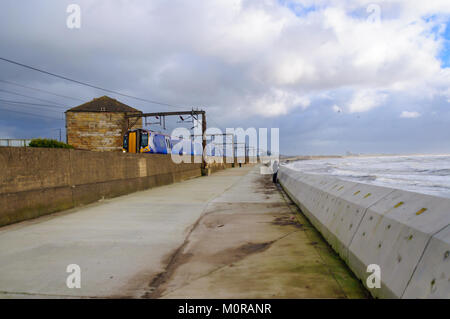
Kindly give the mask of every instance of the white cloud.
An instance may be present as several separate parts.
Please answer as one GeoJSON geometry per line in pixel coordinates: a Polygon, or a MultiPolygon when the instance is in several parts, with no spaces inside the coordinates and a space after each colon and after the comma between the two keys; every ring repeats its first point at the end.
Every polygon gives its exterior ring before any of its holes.
{"type": "Polygon", "coordinates": [[[280,90],[272,90],[272,91],[264,95],[255,101],[251,106],[254,113],[267,117],[286,114],[292,109],[298,107],[302,109],[306,108],[310,105],[310,101],[308,97],[298,95],[280,90]]]}
{"type": "Polygon", "coordinates": [[[85,70],[86,74],[72,74],[76,77],[129,93],[175,104],[209,106],[218,112],[246,109],[245,115],[277,116],[289,113],[297,107],[306,108],[315,100],[331,92],[345,91],[346,101],[333,101],[349,112],[365,112],[382,105],[388,98],[401,94],[409,94],[411,99],[443,96],[450,101],[450,81],[448,72],[441,68],[438,56],[443,44],[442,25],[450,13],[450,0],[377,1],[381,8],[381,21],[380,25],[367,22],[366,8],[372,1],[358,0],[293,0],[287,2],[317,8],[296,16],[294,12],[277,0],[252,1],[248,0],[168,1],[164,0],[144,1],[125,0],[120,2],[79,0],[83,19],[82,28],[76,33],[67,33],[65,28],[55,28],[60,18],[48,13],[46,20],[42,20],[41,6],[27,10],[34,13],[18,26],[14,15],[5,16],[0,23],[5,46],[27,47],[31,43],[40,43],[37,52],[24,50],[19,52],[33,52],[31,59],[38,66],[55,65],[59,60],[61,65],[49,68],[69,74],[85,70]],[[66,71],[68,60],[74,69],[66,71]],[[40,55],[50,61],[38,61],[40,55]],[[422,19],[433,14],[433,19],[422,19]]]}
{"type": "Polygon", "coordinates": [[[417,118],[421,116],[421,114],[415,111],[409,112],[411,111],[403,111],[400,115],[401,118],[417,118]]]}
{"type": "MultiPolygon", "coordinates": [[[[423,5],[421,1],[381,1],[381,24],[368,23],[366,8],[370,2],[361,0],[339,1],[335,0],[303,1],[290,1],[307,7],[314,5],[317,9],[299,17],[277,0],[254,1],[246,0],[214,0],[203,2],[176,1],[170,4],[161,0],[144,5],[140,2],[128,1],[131,5],[121,6],[122,12],[108,10],[108,20],[122,21],[112,30],[103,30],[109,34],[114,33],[116,43],[128,43],[131,34],[138,29],[144,30],[132,41],[140,41],[137,54],[150,65],[146,70],[154,76],[141,75],[147,79],[158,79],[145,83],[156,92],[167,92],[169,100],[187,98],[189,103],[201,102],[222,109],[239,109],[246,100],[246,114],[258,114],[264,116],[276,116],[288,113],[297,106],[305,107],[313,100],[326,92],[344,89],[352,92],[343,104],[348,112],[365,112],[383,104],[389,96],[413,91],[418,95],[431,97],[446,94],[448,81],[436,83],[441,74],[440,62],[437,58],[443,40],[431,30],[442,23],[437,19],[424,21],[422,17],[431,13],[439,16],[450,13],[449,1],[433,1],[432,5],[423,5]],[[206,68],[190,67],[190,61],[197,59],[212,61],[206,68]],[[223,74],[235,68],[239,69],[232,80],[223,79],[223,74]],[[299,97],[308,96],[308,103],[295,101],[299,97]],[[129,11],[133,19],[123,23],[129,11]],[[171,69],[163,69],[162,65],[170,65],[171,69]],[[223,88],[223,81],[227,82],[227,87],[223,88]],[[149,51],[153,57],[146,57],[149,51]],[[353,14],[359,10],[360,16],[353,14]],[[179,63],[172,62],[181,58],[179,63]]],[[[109,2],[102,2],[96,6],[99,13],[103,6],[118,6],[109,2]]],[[[104,27],[96,26],[98,32],[111,25],[107,22],[104,27]]]]}
{"type": "Polygon", "coordinates": [[[360,90],[355,93],[347,106],[347,110],[351,113],[355,113],[368,111],[380,105],[386,98],[386,94],[382,93],[378,93],[377,91],[371,90],[360,90]]]}

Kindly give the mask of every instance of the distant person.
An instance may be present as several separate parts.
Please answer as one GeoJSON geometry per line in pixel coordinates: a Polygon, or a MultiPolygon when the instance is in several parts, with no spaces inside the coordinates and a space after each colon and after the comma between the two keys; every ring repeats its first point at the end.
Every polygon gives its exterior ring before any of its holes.
{"type": "Polygon", "coordinates": [[[277,160],[273,161],[272,167],[273,175],[273,183],[277,183],[277,174],[279,166],[279,165],[277,160]]]}

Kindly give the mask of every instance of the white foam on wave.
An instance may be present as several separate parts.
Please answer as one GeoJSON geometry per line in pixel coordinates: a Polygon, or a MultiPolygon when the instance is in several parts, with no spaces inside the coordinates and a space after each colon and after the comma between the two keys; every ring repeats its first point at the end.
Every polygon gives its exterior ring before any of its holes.
{"type": "Polygon", "coordinates": [[[389,156],[355,157],[335,158],[297,161],[286,165],[293,169],[307,173],[329,175],[348,180],[381,186],[396,188],[411,191],[443,197],[450,197],[450,155],[417,155],[411,156],[404,155],[400,156],[389,156]]]}

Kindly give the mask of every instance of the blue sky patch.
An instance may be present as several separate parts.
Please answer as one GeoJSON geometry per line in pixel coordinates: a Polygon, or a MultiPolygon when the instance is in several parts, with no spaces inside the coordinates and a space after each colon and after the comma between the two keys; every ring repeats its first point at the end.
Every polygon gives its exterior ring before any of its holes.
{"type": "Polygon", "coordinates": [[[450,21],[447,21],[446,25],[446,29],[443,34],[443,47],[440,53],[439,57],[442,62],[441,65],[446,68],[450,66],[450,21]]]}
{"type": "Polygon", "coordinates": [[[281,5],[290,9],[296,16],[301,17],[307,16],[310,12],[318,11],[318,7],[314,5],[308,7],[298,3],[288,0],[278,0],[278,1],[281,5]]]}

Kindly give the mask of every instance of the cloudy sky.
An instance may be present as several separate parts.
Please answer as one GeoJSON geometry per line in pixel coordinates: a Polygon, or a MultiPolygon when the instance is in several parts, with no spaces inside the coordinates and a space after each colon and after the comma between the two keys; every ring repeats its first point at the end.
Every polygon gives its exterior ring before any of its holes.
{"type": "MultiPolygon", "coordinates": [[[[51,1],[1,0],[0,5],[0,56],[15,61],[126,94],[188,108],[199,107],[207,110],[209,126],[221,127],[280,127],[280,150],[284,154],[342,154],[347,151],[369,153],[450,153],[450,0],[392,0],[388,1],[338,0],[141,0],[51,1]],[[68,4],[78,4],[81,9],[81,27],[76,30],[67,28],[68,4]]],[[[0,61],[0,138],[57,137],[64,125],[62,110],[106,94],[143,111],[163,111],[176,109],[119,96],[66,81],[0,61]]]]}

